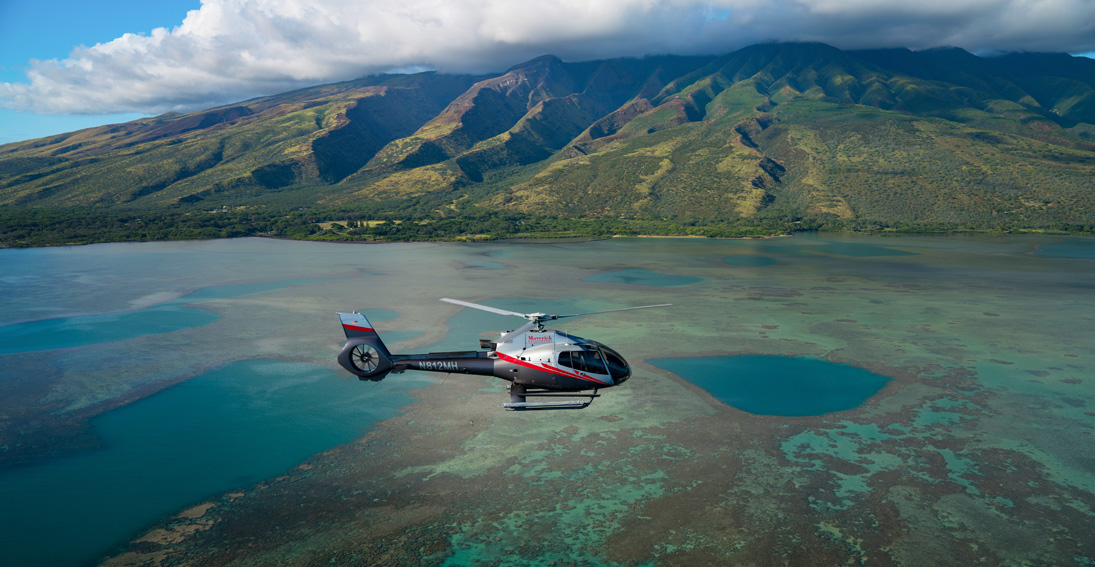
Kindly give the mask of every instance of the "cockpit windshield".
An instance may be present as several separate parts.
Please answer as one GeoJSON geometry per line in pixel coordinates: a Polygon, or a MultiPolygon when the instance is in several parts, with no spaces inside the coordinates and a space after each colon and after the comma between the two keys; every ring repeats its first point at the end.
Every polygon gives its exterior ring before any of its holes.
{"type": "Polygon", "coordinates": [[[630,369],[623,357],[611,349],[603,345],[598,345],[608,366],[609,372],[616,384],[622,383],[628,379],[630,375],[630,369]]]}
{"type": "Polygon", "coordinates": [[[602,344],[591,341],[582,345],[589,350],[577,350],[558,352],[557,363],[562,366],[589,373],[606,374],[611,376],[616,385],[627,380],[630,376],[631,371],[625,360],[617,352],[602,344]]]}

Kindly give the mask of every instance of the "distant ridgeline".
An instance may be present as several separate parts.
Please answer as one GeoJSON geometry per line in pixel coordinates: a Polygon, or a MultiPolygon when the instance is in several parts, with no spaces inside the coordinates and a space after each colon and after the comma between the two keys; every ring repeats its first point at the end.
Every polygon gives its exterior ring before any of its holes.
{"type": "Polygon", "coordinates": [[[842,51],[823,44],[764,44],[714,58],[669,56],[570,63],[546,55],[496,75],[386,75],[305,89],[200,112],[162,116],[0,146],[0,245],[13,246],[138,239],[218,237],[254,234],[327,239],[396,239],[633,234],[750,235],[813,228],[856,230],[1049,230],[1091,233],[1095,228],[1095,60],[1063,54],[1014,54],[984,59],[959,49],[842,51]]]}

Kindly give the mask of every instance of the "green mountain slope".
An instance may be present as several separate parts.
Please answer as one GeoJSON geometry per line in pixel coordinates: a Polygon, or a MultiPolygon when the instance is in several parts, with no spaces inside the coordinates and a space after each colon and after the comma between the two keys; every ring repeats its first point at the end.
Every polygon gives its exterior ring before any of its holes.
{"type": "Polygon", "coordinates": [[[170,114],[113,126],[106,126],[38,140],[0,146],[0,203],[13,205],[56,206],[104,206],[132,204],[143,206],[197,202],[217,193],[260,195],[286,187],[335,183],[357,170],[388,142],[413,132],[475,81],[472,77],[427,75],[379,77],[304,90],[192,114],[170,114]]]}
{"type": "Polygon", "coordinates": [[[17,224],[21,211],[167,211],[194,215],[217,208],[246,209],[263,222],[253,230],[278,233],[269,220],[301,206],[349,218],[496,219],[497,215],[599,222],[670,220],[677,225],[727,226],[772,221],[847,228],[1060,229],[1091,231],[1095,218],[1095,61],[1061,54],[1016,54],[984,59],[958,49],[842,51],[822,44],[765,44],[719,57],[659,57],[568,63],[546,55],[497,75],[479,77],[430,74],[376,77],[307,89],[196,113],[168,115],[0,147],[0,212],[17,224]]]}
{"type": "Polygon", "coordinates": [[[1095,196],[1092,178],[1095,154],[1086,136],[1062,128],[1075,120],[1043,109],[1034,96],[1005,77],[1002,61],[986,61],[955,49],[901,54],[925,67],[920,78],[887,70],[876,63],[879,53],[846,53],[823,45],[759,45],[717,60],[669,85],[609,137],[576,141],[569,154],[558,155],[531,178],[495,195],[491,203],[529,211],[557,209],[571,215],[612,214],[625,216],[723,220],[772,213],[862,221],[866,226],[911,223],[962,226],[1051,226],[1055,224],[1091,224],[1095,196]]]}

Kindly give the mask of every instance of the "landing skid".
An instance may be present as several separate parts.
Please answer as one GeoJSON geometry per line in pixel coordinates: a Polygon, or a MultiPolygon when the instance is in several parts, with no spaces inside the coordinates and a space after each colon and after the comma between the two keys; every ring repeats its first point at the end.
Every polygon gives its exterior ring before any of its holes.
{"type": "Polygon", "coordinates": [[[523,385],[513,384],[509,387],[511,401],[507,403],[503,403],[503,407],[510,410],[538,410],[561,409],[583,409],[589,406],[595,398],[600,396],[594,388],[591,394],[580,391],[558,391],[542,389],[530,389],[523,385]],[[588,398],[586,399],[573,399],[550,401],[531,402],[527,401],[528,397],[588,398]]]}

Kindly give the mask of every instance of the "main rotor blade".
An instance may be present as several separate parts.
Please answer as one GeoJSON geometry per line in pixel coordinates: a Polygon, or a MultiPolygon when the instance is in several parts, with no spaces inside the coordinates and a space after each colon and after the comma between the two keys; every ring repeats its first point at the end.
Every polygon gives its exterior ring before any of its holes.
{"type": "Polygon", "coordinates": [[[464,301],[447,298],[442,298],[439,300],[454,304],[477,309],[503,315],[510,315],[527,318],[525,314],[515,312],[464,301]]]}
{"type": "Polygon", "coordinates": [[[504,343],[509,340],[513,340],[517,337],[530,330],[536,325],[536,321],[530,321],[518,329],[511,331],[502,336],[497,342],[500,343],[504,343]]]}
{"type": "Polygon", "coordinates": [[[581,313],[549,316],[550,319],[557,319],[569,317],[573,317],[606,313],[631,310],[671,306],[674,304],[658,304],[654,305],[650,305],[615,309],[602,311],[581,313]]]}

